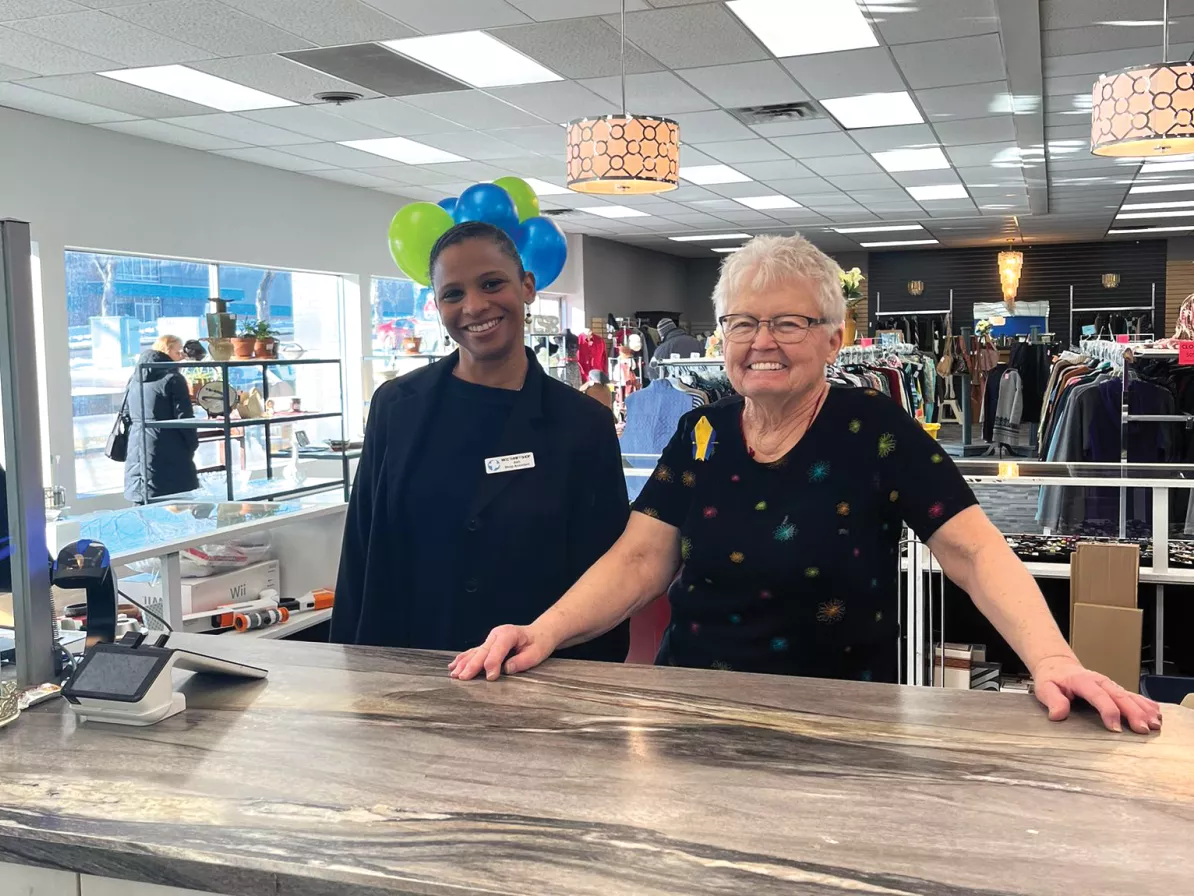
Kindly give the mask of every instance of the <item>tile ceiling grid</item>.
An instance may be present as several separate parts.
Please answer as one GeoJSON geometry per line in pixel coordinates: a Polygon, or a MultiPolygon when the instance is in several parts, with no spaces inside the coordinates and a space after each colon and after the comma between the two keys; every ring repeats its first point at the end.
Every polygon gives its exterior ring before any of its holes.
{"type": "MultiPolygon", "coordinates": [[[[1088,156],[1083,146],[1090,86],[1100,71],[1155,58],[1145,35],[1160,29],[1092,24],[1141,18],[1137,0],[1040,0],[1044,97],[1027,99],[1044,118],[1045,146],[1018,148],[996,10],[1010,0],[892,0],[872,5],[877,48],[777,59],[719,0],[627,0],[628,95],[639,111],[671,112],[682,123],[685,165],[729,164],[753,182],[683,187],[668,195],[612,200],[648,211],[649,218],[611,219],[579,214],[562,219],[565,228],[622,238],[680,254],[710,255],[708,246],[669,242],[665,237],[683,232],[788,231],[798,226],[827,248],[848,248],[869,237],[832,234],[829,225],[918,221],[949,245],[998,241],[1028,202],[1018,156],[1035,152],[1050,164],[1048,193],[1055,212],[1024,228],[1042,238],[1098,238],[1122,203],[1194,199],[1194,193],[1129,194],[1130,185],[1194,185],[1194,172],[1151,171],[1088,156]],[[887,91],[906,89],[925,124],[843,131],[833,119],[745,127],[724,110],[732,106],[887,91]],[[950,170],[889,174],[874,164],[870,152],[940,143],[952,163],[950,170]],[[917,204],[904,188],[962,182],[974,201],[917,204]],[[755,210],[734,200],[773,193],[790,196],[806,208],[755,210]]],[[[222,0],[0,0],[0,104],[412,198],[436,199],[486,175],[523,174],[563,185],[563,119],[618,107],[618,0],[222,0]],[[414,97],[391,98],[274,54],[466,29],[483,29],[564,76],[563,81],[414,97]],[[312,103],[314,93],[335,89],[359,92],[366,98],[353,106],[225,113],[94,75],[98,70],[176,62],[300,103],[312,103]],[[469,162],[416,166],[368,156],[336,142],[370,136],[404,136],[468,158],[469,162]]],[[[1171,0],[1177,49],[1194,39],[1194,0],[1171,0]]],[[[585,208],[607,200],[571,193],[542,198],[548,208],[585,208]]]]}

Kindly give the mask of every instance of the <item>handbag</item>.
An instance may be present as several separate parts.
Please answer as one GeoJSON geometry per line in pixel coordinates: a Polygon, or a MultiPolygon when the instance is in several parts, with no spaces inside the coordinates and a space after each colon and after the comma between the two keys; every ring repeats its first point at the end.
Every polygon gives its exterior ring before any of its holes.
{"type": "Polygon", "coordinates": [[[126,461],[128,443],[132,422],[128,409],[128,399],[126,390],[125,399],[113,425],[105,446],[105,456],[114,461],[122,463],[126,461]]]}

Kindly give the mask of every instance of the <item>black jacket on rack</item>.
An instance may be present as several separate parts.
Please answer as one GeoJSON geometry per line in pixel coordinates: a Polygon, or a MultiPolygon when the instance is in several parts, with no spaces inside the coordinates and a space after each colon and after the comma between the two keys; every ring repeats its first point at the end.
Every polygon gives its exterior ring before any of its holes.
{"type": "MultiPolygon", "coordinates": [[[[452,377],[457,354],[380,387],[372,398],[364,445],[347,514],[331,633],[332,642],[397,647],[463,650],[482,642],[491,628],[504,623],[528,624],[552,604],[622,535],[630,512],[619,446],[612,416],[601,404],[546,375],[530,351],[525,386],[510,398],[508,414],[476,470],[443,469],[451,459],[427,449],[433,427],[444,422],[436,413],[460,383],[452,377]],[[460,503],[430,500],[412,515],[410,497],[416,476],[471,476],[475,484],[460,503]],[[410,528],[431,517],[444,538],[430,553],[413,549],[410,528]],[[489,460],[531,454],[534,466],[498,471],[489,468],[489,460]],[[437,617],[439,643],[422,643],[431,616],[437,617]],[[419,582],[433,583],[435,594],[419,593],[419,582]],[[445,618],[443,603],[451,602],[455,614],[445,618]]],[[[573,658],[624,661],[629,647],[629,623],[624,623],[605,635],[557,654],[573,658]]]]}

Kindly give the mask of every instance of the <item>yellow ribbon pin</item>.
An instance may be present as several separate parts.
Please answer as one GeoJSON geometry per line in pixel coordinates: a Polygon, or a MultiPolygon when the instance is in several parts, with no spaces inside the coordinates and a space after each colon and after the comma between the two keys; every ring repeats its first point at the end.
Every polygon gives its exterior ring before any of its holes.
{"type": "Polygon", "coordinates": [[[704,462],[709,460],[713,455],[716,444],[716,432],[706,416],[702,416],[694,428],[692,435],[694,455],[695,460],[704,462]]]}

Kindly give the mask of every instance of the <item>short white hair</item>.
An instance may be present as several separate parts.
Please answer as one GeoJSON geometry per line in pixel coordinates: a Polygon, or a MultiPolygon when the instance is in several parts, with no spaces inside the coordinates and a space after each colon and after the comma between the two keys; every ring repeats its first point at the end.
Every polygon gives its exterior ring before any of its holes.
{"type": "Polygon", "coordinates": [[[841,323],[845,319],[846,303],[840,280],[841,268],[836,262],[799,234],[790,236],[762,235],[754,237],[738,251],[730,254],[722,262],[719,279],[713,293],[713,300],[717,318],[727,314],[733,302],[743,290],[758,291],[772,289],[802,279],[812,284],[820,309],[821,316],[832,323],[841,323]]]}

